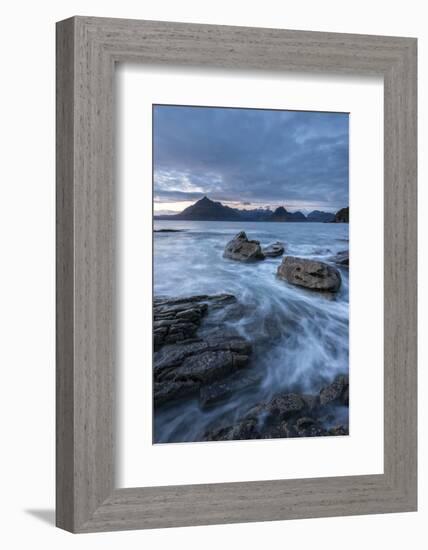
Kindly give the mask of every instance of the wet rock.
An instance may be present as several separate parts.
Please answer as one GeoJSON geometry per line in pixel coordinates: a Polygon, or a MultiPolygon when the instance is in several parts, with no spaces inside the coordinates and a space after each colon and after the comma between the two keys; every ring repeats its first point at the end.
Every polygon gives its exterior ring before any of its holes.
{"type": "Polygon", "coordinates": [[[215,429],[205,434],[204,440],[209,441],[219,441],[238,440],[259,439],[261,438],[261,434],[258,428],[258,422],[254,419],[248,419],[229,427],[215,429]]]}
{"type": "Polygon", "coordinates": [[[269,418],[273,417],[276,420],[284,420],[297,413],[303,411],[306,407],[306,403],[299,394],[291,393],[278,395],[265,405],[265,410],[269,418]]]}
{"type": "Polygon", "coordinates": [[[157,297],[154,299],[153,316],[153,325],[154,347],[155,351],[159,350],[163,345],[186,341],[194,337],[201,323],[202,319],[208,311],[208,307],[217,308],[236,302],[236,298],[232,295],[228,294],[220,294],[218,295],[203,295],[181,298],[165,298],[157,297]]]}
{"type": "Polygon", "coordinates": [[[323,427],[321,423],[314,419],[309,417],[300,417],[296,422],[294,428],[298,437],[317,437],[327,435],[327,431],[323,427]]]}
{"type": "Polygon", "coordinates": [[[338,425],[328,430],[328,435],[336,436],[341,435],[349,435],[349,427],[344,425],[338,425]]]}
{"type": "Polygon", "coordinates": [[[200,390],[199,400],[201,407],[206,408],[214,405],[229,398],[238,392],[246,389],[260,383],[261,377],[253,373],[244,373],[239,371],[226,378],[209,385],[202,386],[200,390]]]}
{"type": "Polygon", "coordinates": [[[154,396],[155,404],[159,405],[173,399],[199,392],[201,387],[228,376],[247,365],[251,351],[251,345],[245,340],[241,338],[198,340],[191,342],[169,346],[165,346],[155,354],[154,363],[154,396]]]}
{"type": "Polygon", "coordinates": [[[306,408],[306,404],[300,395],[291,393],[286,393],[277,395],[270,401],[261,403],[250,409],[244,417],[234,424],[209,431],[204,435],[204,439],[209,440],[256,439],[267,438],[291,437],[297,434],[290,419],[299,417],[306,408]]]}
{"type": "Polygon", "coordinates": [[[223,257],[237,261],[248,262],[263,260],[264,256],[259,241],[253,240],[249,240],[245,232],[241,230],[226,246],[224,252],[223,257]]]}
{"type": "Polygon", "coordinates": [[[349,403],[349,380],[348,376],[344,375],[338,375],[332,383],[322,389],[319,394],[320,404],[323,405],[334,404],[347,406],[349,403]]]}
{"type": "Polygon", "coordinates": [[[341,266],[348,267],[349,265],[349,252],[348,250],[344,250],[339,252],[335,255],[330,258],[329,257],[329,261],[333,262],[341,266]]]}
{"type": "Polygon", "coordinates": [[[347,389],[347,376],[340,375],[332,384],[322,389],[319,395],[288,393],[280,393],[268,401],[262,402],[254,406],[241,418],[231,425],[217,427],[205,433],[203,439],[211,441],[218,440],[278,438],[297,437],[318,437],[330,435],[345,435],[349,432],[347,426],[339,424],[331,427],[335,417],[335,410],[336,406],[342,407],[347,389]]]}
{"type": "Polygon", "coordinates": [[[286,256],[283,260],[277,271],[277,276],[291,284],[304,287],[312,290],[323,291],[336,292],[340,289],[341,283],[341,276],[339,271],[335,268],[323,262],[303,258],[299,258],[291,256],[286,256]]]}
{"type": "Polygon", "coordinates": [[[277,242],[267,246],[262,249],[262,252],[265,257],[275,257],[282,256],[285,250],[284,246],[281,242],[277,242]]]}
{"type": "Polygon", "coordinates": [[[156,406],[158,406],[167,402],[186,397],[196,392],[199,386],[192,380],[187,381],[183,380],[177,382],[172,380],[165,383],[161,383],[155,382],[153,388],[154,401],[156,406]]]}

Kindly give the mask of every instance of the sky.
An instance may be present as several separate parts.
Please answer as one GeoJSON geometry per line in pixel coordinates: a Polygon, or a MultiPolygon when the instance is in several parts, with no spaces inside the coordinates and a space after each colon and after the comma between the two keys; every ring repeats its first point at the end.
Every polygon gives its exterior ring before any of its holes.
{"type": "Polygon", "coordinates": [[[176,213],[205,196],[229,206],[242,209],[286,207],[290,211],[300,210],[306,212],[317,209],[334,212],[348,205],[349,156],[348,152],[349,132],[349,115],[345,113],[333,113],[251,109],[154,105],[153,110],[153,160],[154,210],[159,214],[176,213]]]}

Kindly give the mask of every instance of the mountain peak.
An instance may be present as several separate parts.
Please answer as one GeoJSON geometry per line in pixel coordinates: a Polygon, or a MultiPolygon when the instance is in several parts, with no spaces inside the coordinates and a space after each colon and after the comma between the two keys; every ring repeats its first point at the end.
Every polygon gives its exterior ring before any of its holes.
{"type": "Polygon", "coordinates": [[[236,221],[240,219],[240,215],[233,209],[223,205],[219,202],[212,201],[205,195],[192,205],[183,210],[181,213],[176,215],[176,219],[203,221],[236,221]]]}
{"type": "Polygon", "coordinates": [[[275,211],[275,214],[279,215],[283,215],[287,214],[287,210],[282,206],[278,207],[275,211]]]}

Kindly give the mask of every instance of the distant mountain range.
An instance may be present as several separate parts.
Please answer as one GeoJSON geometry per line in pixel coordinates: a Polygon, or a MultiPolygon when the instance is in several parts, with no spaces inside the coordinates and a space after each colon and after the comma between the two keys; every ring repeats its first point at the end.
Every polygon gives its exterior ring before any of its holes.
{"type": "Polygon", "coordinates": [[[172,215],[154,215],[155,220],[175,220],[198,221],[252,221],[275,222],[306,222],[345,223],[349,223],[349,207],[341,209],[335,214],[317,210],[313,211],[306,216],[301,211],[293,212],[289,212],[282,205],[273,211],[269,209],[265,209],[241,210],[228,207],[219,202],[213,201],[206,196],[186,208],[180,213],[172,215]]]}

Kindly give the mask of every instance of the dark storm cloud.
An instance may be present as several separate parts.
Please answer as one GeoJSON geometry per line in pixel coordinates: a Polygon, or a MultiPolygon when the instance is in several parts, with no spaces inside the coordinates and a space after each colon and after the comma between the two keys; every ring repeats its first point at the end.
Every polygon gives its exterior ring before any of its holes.
{"type": "Polygon", "coordinates": [[[215,200],[255,204],[285,204],[290,203],[313,204],[333,209],[348,205],[348,114],[237,109],[154,106],[154,188],[155,200],[161,203],[197,200],[204,194],[215,200]]]}

